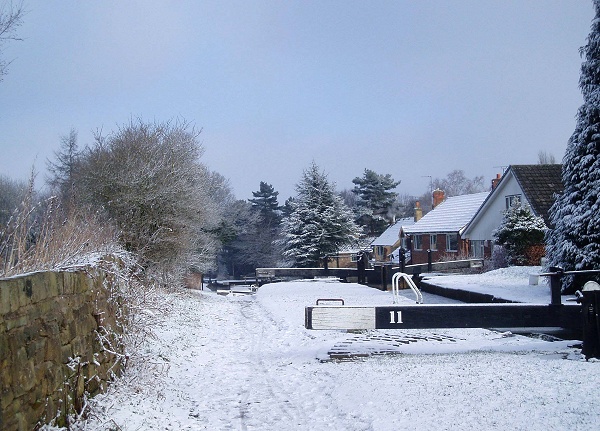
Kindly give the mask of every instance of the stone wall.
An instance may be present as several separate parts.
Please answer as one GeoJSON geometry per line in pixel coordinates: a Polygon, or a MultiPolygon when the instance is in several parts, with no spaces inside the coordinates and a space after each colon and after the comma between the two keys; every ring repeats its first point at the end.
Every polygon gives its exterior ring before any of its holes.
{"type": "Polygon", "coordinates": [[[96,268],[68,272],[40,272],[0,280],[0,430],[30,430],[49,423],[59,426],[66,426],[70,418],[82,411],[85,397],[92,396],[105,389],[107,381],[120,373],[125,361],[120,320],[121,307],[119,303],[117,278],[96,268]]]}

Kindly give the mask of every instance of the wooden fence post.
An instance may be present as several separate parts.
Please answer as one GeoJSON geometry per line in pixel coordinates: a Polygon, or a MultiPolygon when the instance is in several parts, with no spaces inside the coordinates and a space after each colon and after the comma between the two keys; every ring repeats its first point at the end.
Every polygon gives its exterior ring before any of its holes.
{"type": "Polygon", "coordinates": [[[551,300],[551,305],[561,305],[561,279],[564,272],[563,268],[559,267],[550,267],[549,269],[552,274],[550,276],[551,300]]]}
{"type": "Polygon", "coordinates": [[[585,284],[582,290],[582,296],[581,300],[582,304],[583,324],[583,340],[582,353],[588,361],[589,358],[600,358],[600,286],[595,282],[592,281],[585,284]]]}

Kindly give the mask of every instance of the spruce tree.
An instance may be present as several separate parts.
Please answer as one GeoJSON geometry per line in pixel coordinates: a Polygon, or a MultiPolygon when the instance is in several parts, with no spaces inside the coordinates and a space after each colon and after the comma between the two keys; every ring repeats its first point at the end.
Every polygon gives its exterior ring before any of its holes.
{"type": "MultiPolygon", "coordinates": [[[[583,97],[583,104],[578,110],[575,130],[569,140],[563,162],[562,178],[565,191],[559,196],[550,210],[550,218],[552,227],[547,236],[547,252],[550,266],[559,266],[567,270],[579,270],[600,269],[600,0],[594,0],[595,15],[586,44],[580,51],[585,60],[582,64],[579,84],[583,97]]],[[[583,276],[576,279],[564,277],[563,292],[570,293],[579,288],[582,282],[593,277],[583,276]]]]}
{"type": "Polygon", "coordinates": [[[394,207],[398,194],[392,191],[400,184],[400,181],[395,181],[390,174],[382,175],[366,168],[362,177],[356,177],[351,181],[356,185],[352,191],[358,196],[357,209],[357,222],[362,226],[367,234],[372,235],[378,235],[382,233],[393,220],[394,207]]]}
{"type": "Polygon", "coordinates": [[[354,223],[352,212],[335,192],[334,185],[329,182],[326,175],[320,171],[317,165],[313,162],[310,168],[304,171],[302,179],[296,187],[297,196],[290,204],[292,208],[291,214],[283,220],[282,227],[283,235],[284,255],[292,260],[295,266],[304,267],[318,267],[325,256],[336,254],[341,247],[357,239],[359,232],[358,226],[354,223]]]}

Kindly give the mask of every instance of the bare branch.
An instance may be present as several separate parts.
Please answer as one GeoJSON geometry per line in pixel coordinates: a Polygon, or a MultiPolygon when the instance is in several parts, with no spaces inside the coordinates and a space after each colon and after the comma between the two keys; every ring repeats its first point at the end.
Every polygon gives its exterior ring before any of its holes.
{"type": "MultiPolygon", "coordinates": [[[[14,6],[12,2],[3,2],[0,6],[0,56],[2,53],[2,45],[7,41],[21,41],[22,39],[17,36],[16,30],[22,23],[23,18],[26,12],[23,7],[23,3],[21,2],[14,6]]],[[[10,63],[0,58],[0,81],[2,80],[2,76],[6,74],[7,68],[10,63]]]]}

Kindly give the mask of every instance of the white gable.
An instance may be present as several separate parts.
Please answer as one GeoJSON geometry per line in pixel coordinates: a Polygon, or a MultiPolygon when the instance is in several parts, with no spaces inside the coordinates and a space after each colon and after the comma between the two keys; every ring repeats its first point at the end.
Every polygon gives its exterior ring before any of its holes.
{"type": "Polygon", "coordinates": [[[463,237],[470,240],[493,240],[492,232],[500,226],[506,206],[506,199],[510,196],[519,196],[521,202],[525,205],[530,205],[523,191],[511,170],[508,170],[496,188],[482,206],[473,219],[466,228],[463,237]]]}

